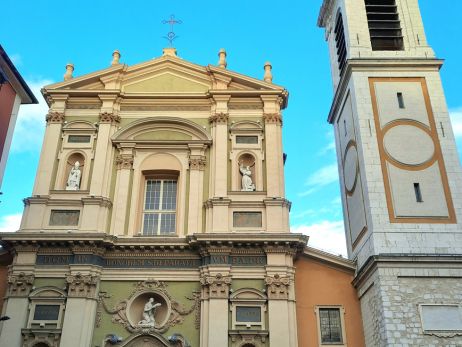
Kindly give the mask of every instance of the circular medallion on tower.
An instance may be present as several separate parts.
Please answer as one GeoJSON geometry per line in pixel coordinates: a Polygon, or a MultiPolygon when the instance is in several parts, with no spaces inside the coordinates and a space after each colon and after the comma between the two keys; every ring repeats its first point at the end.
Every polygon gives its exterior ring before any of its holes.
{"type": "Polygon", "coordinates": [[[344,177],[344,183],[347,194],[352,195],[355,189],[357,181],[358,173],[358,155],[355,141],[350,141],[347,146],[344,155],[343,165],[344,177]]]}
{"type": "Polygon", "coordinates": [[[406,124],[402,124],[393,126],[386,130],[383,139],[383,144],[386,154],[393,160],[405,165],[416,166],[424,164],[432,159],[435,153],[435,146],[432,138],[425,128],[416,125],[406,124]]]}

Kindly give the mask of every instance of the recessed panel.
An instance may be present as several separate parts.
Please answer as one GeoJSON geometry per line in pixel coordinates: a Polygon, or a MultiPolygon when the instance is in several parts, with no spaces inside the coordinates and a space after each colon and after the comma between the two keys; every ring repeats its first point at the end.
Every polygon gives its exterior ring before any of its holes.
{"type": "Polygon", "coordinates": [[[434,154],[435,148],[433,140],[429,134],[417,126],[409,125],[400,125],[391,128],[386,132],[383,139],[384,149],[391,158],[401,163],[409,165],[419,165],[431,160],[434,154]]]}

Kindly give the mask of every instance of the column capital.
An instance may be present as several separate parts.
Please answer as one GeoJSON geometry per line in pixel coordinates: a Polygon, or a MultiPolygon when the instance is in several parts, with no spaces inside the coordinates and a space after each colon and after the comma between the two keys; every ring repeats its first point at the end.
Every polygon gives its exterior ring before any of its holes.
{"type": "Polygon", "coordinates": [[[9,284],[8,290],[9,296],[21,297],[28,296],[32,288],[34,280],[34,274],[31,273],[27,274],[23,272],[14,274],[12,273],[8,275],[8,286],[9,284]]]}
{"type": "Polygon", "coordinates": [[[282,125],[282,116],[280,112],[275,112],[277,113],[264,113],[263,115],[263,119],[265,123],[273,123],[277,124],[282,125]]]}
{"type": "Polygon", "coordinates": [[[99,280],[99,276],[88,274],[85,275],[79,272],[75,274],[66,274],[66,282],[68,286],[68,297],[90,298],[94,298],[96,293],[96,288],[99,280]]]}
{"type": "Polygon", "coordinates": [[[290,281],[290,277],[283,277],[278,274],[273,275],[275,276],[265,276],[265,283],[267,287],[267,295],[269,299],[287,300],[288,298],[290,281]]]}
{"type": "Polygon", "coordinates": [[[64,121],[64,112],[51,111],[50,110],[46,116],[46,122],[49,123],[63,123],[64,121]]]}
{"type": "Polygon", "coordinates": [[[229,113],[219,112],[214,114],[209,117],[209,123],[215,123],[213,124],[219,123],[226,124],[228,121],[229,117],[229,113]]]}
{"type": "Polygon", "coordinates": [[[204,295],[205,298],[211,298],[228,299],[229,295],[229,288],[231,284],[231,276],[223,276],[220,272],[214,276],[209,275],[205,275],[201,277],[200,282],[204,290],[205,290],[204,295]]]}
{"type": "Polygon", "coordinates": [[[99,115],[99,122],[102,123],[106,123],[115,124],[120,122],[120,116],[112,112],[101,112],[99,115]]]}
{"type": "Polygon", "coordinates": [[[133,164],[134,158],[133,154],[118,154],[116,158],[116,165],[118,170],[123,169],[131,169],[133,168],[133,164]]]}
{"type": "Polygon", "coordinates": [[[206,161],[206,157],[201,155],[191,155],[189,159],[189,166],[190,170],[198,170],[202,171],[205,169],[206,161]]]}

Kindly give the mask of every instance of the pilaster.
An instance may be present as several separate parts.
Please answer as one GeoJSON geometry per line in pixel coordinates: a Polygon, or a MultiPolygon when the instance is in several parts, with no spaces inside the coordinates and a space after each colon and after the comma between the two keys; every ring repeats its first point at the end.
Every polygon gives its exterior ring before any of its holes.
{"type": "Polygon", "coordinates": [[[202,286],[201,315],[201,331],[203,326],[205,327],[204,331],[206,334],[202,333],[200,345],[202,347],[215,346],[228,346],[228,306],[229,290],[231,283],[231,277],[220,273],[202,275],[200,281],[202,286]]]}
{"type": "Polygon", "coordinates": [[[92,271],[85,271],[85,273],[77,272],[71,270],[71,273],[66,275],[66,281],[68,288],[68,296],[66,304],[66,311],[73,314],[65,314],[63,325],[60,346],[90,346],[92,339],[97,306],[97,297],[100,279],[98,274],[92,271]]]}
{"type": "Polygon", "coordinates": [[[267,193],[269,197],[284,197],[284,176],[283,161],[282,138],[282,115],[280,111],[282,100],[279,96],[262,96],[261,98],[264,104],[264,109],[263,120],[265,124],[265,149],[267,184],[267,193]]]}
{"type": "Polygon", "coordinates": [[[203,231],[202,220],[202,212],[203,208],[202,203],[204,180],[204,172],[206,164],[206,158],[204,154],[205,146],[201,145],[190,145],[189,170],[190,170],[189,175],[190,182],[189,183],[189,200],[188,223],[188,234],[191,234],[203,231]]]}
{"type": "Polygon", "coordinates": [[[114,150],[111,140],[111,136],[115,133],[120,122],[120,117],[117,113],[117,106],[116,101],[117,99],[115,95],[100,95],[99,97],[102,102],[101,110],[99,115],[98,134],[98,139],[95,151],[94,165],[90,190],[90,195],[109,197],[110,178],[110,174],[112,167],[111,163],[112,161],[114,150]]]}
{"type": "Polygon", "coordinates": [[[40,158],[37,174],[33,191],[33,195],[48,195],[50,190],[53,186],[52,181],[53,175],[58,149],[61,139],[62,126],[64,122],[67,96],[61,95],[51,97],[52,104],[46,118],[47,123],[40,158]]]}
{"type": "Polygon", "coordinates": [[[134,144],[121,144],[119,147],[119,153],[116,158],[117,174],[115,192],[112,215],[111,230],[111,234],[116,235],[122,235],[126,233],[126,224],[129,200],[131,174],[133,169],[134,151],[134,144]]]}
{"type": "Polygon", "coordinates": [[[6,308],[2,315],[10,317],[10,320],[2,322],[3,325],[1,330],[0,341],[0,346],[21,346],[22,344],[21,328],[26,326],[28,315],[28,309],[29,303],[28,296],[32,288],[34,277],[33,273],[18,272],[20,273],[11,273],[8,277],[8,292],[5,304],[6,308]]]}

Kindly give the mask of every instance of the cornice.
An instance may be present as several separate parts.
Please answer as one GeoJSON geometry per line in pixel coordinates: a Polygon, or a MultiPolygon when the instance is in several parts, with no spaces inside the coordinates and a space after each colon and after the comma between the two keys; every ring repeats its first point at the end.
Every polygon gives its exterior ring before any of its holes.
{"type": "Polygon", "coordinates": [[[384,58],[380,59],[374,58],[364,58],[360,59],[348,59],[345,71],[338,84],[328,116],[327,120],[331,125],[334,121],[336,116],[342,105],[343,98],[347,91],[348,84],[350,80],[352,73],[357,71],[376,72],[386,72],[388,73],[386,77],[389,77],[390,70],[402,72],[405,71],[439,70],[442,66],[444,61],[440,59],[410,58],[384,58]]]}

